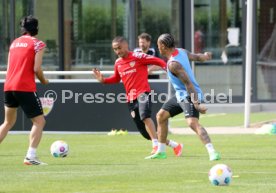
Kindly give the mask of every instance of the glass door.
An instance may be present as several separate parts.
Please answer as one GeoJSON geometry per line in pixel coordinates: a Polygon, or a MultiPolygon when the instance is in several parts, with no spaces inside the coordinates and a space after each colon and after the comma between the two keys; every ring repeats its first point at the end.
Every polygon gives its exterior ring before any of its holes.
{"type": "Polygon", "coordinates": [[[243,90],[243,57],[241,41],[242,42],[242,0],[195,0],[194,9],[194,23],[195,27],[194,36],[194,42],[195,52],[212,52],[213,57],[212,60],[202,63],[195,63],[195,74],[204,92],[210,96],[214,97],[222,94],[231,97],[231,100],[242,100],[243,90]]]}
{"type": "Polygon", "coordinates": [[[259,0],[258,2],[257,9],[259,14],[257,16],[257,37],[258,41],[257,48],[257,67],[256,65],[257,71],[257,100],[276,100],[276,75],[275,77],[276,71],[276,1],[266,0],[259,0]]]}

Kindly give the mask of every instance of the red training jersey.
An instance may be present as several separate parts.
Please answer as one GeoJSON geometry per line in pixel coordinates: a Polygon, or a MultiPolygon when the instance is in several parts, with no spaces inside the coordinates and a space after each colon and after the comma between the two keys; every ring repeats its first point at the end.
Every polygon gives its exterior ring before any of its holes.
{"type": "Polygon", "coordinates": [[[7,71],[6,80],[4,86],[4,91],[17,91],[32,92],[36,92],[35,76],[34,69],[35,58],[35,54],[46,46],[45,43],[39,40],[34,37],[27,35],[23,35],[13,41],[10,47],[9,52],[9,62],[7,71]]]}
{"type": "Polygon", "coordinates": [[[138,96],[142,93],[146,92],[150,92],[150,86],[148,82],[148,70],[147,65],[157,65],[161,67],[165,70],[166,70],[166,63],[162,60],[159,58],[149,55],[143,53],[139,53],[129,52],[127,57],[117,59],[114,66],[114,75],[104,79],[104,83],[109,84],[116,83],[120,82],[121,79],[123,83],[126,91],[127,97],[128,102],[137,99],[138,96]]]}

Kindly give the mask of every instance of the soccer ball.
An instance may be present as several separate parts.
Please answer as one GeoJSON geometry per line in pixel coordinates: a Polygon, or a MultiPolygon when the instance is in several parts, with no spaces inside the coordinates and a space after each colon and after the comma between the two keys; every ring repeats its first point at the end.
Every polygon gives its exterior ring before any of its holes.
{"type": "Polygon", "coordinates": [[[69,152],[69,148],[68,144],[65,141],[59,140],[57,141],[56,141],[53,143],[52,144],[50,148],[50,149],[52,156],[57,157],[62,157],[62,158],[67,156],[69,152]]]}
{"type": "Polygon", "coordinates": [[[218,186],[222,186],[229,185],[231,183],[232,177],[232,172],[230,168],[227,165],[223,164],[217,164],[210,169],[209,174],[209,179],[212,184],[218,186]]]}

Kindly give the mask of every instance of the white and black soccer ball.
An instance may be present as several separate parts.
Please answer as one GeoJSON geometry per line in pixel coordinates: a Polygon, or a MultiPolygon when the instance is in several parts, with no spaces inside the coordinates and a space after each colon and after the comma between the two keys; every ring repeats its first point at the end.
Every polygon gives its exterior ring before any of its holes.
{"type": "Polygon", "coordinates": [[[69,146],[66,142],[61,140],[58,140],[53,143],[52,144],[50,148],[50,151],[53,157],[62,157],[62,158],[67,156],[69,152],[69,146]]]}
{"type": "Polygon", "coordinates": [[[227,165],[223,164],[216,164],[210,169],[209,174],[209,179],[212,184],[218,186],[222,186],[229,185],[231,183],[232,179],[232,170],[227,165]]]}

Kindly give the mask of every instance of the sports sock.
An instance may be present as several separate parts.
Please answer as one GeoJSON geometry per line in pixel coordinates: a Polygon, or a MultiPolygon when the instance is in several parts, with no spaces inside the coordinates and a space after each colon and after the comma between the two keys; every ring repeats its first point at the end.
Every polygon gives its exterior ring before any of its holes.
{"type": "Polygon", "coordinates": [[[166,143],[162,143],[158,142],[158,148],[157,152],[165,152],[166,150],[166,143]]]}
{"type": "Polygon", "coordinates": [[[205,145],[206,148],[209,154],[215,152],[215,150],[212,144],[213,143],[209,143],[205,145]]]}
{"type": "Polygon", "coordinates": [[[31,158],[29,159],[36,157],[36,148],[29,147],[27,153],[26,157],[31,158]]]}
{"type": "Polygon", "coordinates": [[[177,147],[178,145],[178,143],[172,140],[169,140],[169,142],[168,146],[172,147],[173,148],[177,147]]]}
{"type": "Polygon", "coordinates": [[[156,139],[152,139],[152,147],[158,146],[158,140],[156,139]]]}

